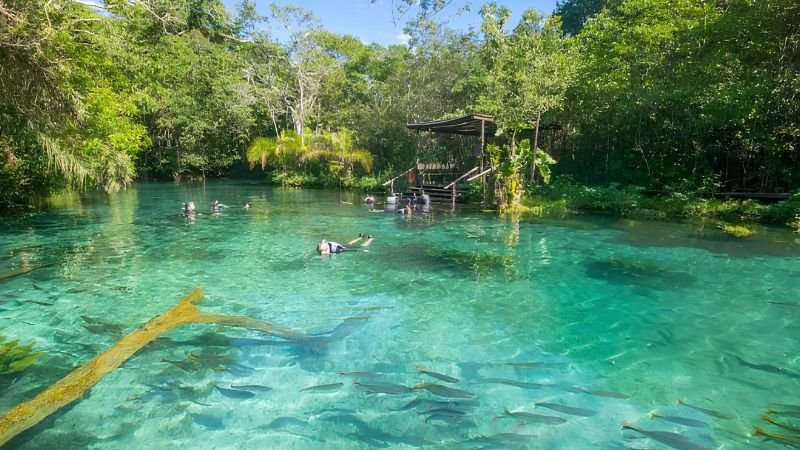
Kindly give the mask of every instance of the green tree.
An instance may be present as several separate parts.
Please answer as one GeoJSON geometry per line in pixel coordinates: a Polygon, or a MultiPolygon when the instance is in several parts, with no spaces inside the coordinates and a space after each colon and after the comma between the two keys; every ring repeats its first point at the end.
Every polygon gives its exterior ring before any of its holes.
{"type": "MultiPolygon", "coordinates": [[[[534,10],[525,11],[520,22],[509,35],[504,29],[510,17],[510,10],[489,3],[482,10],[484,20],[482,28],[486,36],[485,51],[488,67],[485,92],[477,102],[481,109],[494,115],[499,127],[509,131],[511,142],[508,158],[515,161],[508,169],[521,168],[517,151],[518,134],[521,130],[534,129],[533,148],[525,154],[538,156],[530,159],[530,181],[534,180],[537,163],[548,160],[539,148],[539,131],[542,115],[563,108],[567,89],[571,84],[574,73],[574,57],[569,41],[562,33],[558,17],[543,18],[534,10]]],[[[522,190],[521,178],[517,181],[517,173],[501,170],[501,178],[506,174],[515,178],[511,185],[522,190]]],[[[517,201],[520,195],[516,194],[510,197],[517,201]]]]}

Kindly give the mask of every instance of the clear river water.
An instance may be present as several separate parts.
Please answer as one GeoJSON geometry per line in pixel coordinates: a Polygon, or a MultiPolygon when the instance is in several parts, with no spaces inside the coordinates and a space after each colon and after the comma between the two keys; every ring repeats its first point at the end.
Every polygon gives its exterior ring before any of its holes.
{"type": "Polygon", "coordinates": [[[32,270],[0,280],[0,336],[32,345],[44,355],[24,372],[0,376],[0,414],[29,399],[174,305],[198,286],[203,288],[202,312],[246,316],[300,330],[294,338],[211,324],[181,326],[161,336],[104,378],[82,398],[10,441],[9,448],[310,449],[406,448],[685,449],[788,448],[785,440],[753,436],[754,425],[786,438],[799,433],[761,421],[764,415],[791,428],[800,424],[800,237],[787,230],[763,228],[747,240],[725,236],[716,226],[599,218],[518,221],[464,208],[418,207],[412,216],[367,210],[358,194],[310,190],[286,190],[253,183],[231,181],[200,184],[138,184],[114,195],[87,194],[39,212],[0,220],[0,274],[23,268],[32,270]],[[362,232],[376,238],[358,251],[320,257],[314,247],[323,238],[345,244],[362,232]],[[192,221],[180,215],[183,201],[195,200],[200,214],[192,221]],[[211,215],[209,203],[216,199],[230,207],[211,215]]]}

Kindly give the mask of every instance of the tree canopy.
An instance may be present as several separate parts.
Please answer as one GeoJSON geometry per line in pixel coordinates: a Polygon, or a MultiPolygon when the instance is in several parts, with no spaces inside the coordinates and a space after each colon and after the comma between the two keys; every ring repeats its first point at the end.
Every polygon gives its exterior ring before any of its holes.
{"type": "Polygon", "coordinates": [[[550,16],[534,10],[523,11],[519,23],[511,24],[512,11],[494,2],[483,6],[481,32],[448,30],[440,13],[447,7],[467,12],[466,3],[394,1],[395,17],[406,21],[407,45],[384,46],[364,43],[354,36],[333,34],[310,12],[295,6],[272,6],[263,17],[249,0],[230,12],[220,0],[106,0],[1,0],[0,5],[0,205],[25,206],[32,196],[67,188],[119,189],[136,179],[188,179],[250,173],[286,184],[374,186],[420,159],[470,161],[473,143],[451,136],[429,141],[408,131],[404,124],[477,112],[494,114],[502,134],[494,137],[494,157],[513,161],[519,189],[545,180],[537,175],[569,175],[580,182],[633,184],[653,189],[693,188],[789,191],[800,188],[800,105],[800,8],[796,1],[566,0],[550,16]]]}

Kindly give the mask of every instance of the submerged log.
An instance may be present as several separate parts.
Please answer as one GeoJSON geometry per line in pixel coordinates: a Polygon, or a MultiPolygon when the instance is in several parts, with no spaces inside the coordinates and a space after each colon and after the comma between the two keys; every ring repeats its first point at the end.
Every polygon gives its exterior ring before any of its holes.
{"type": "Polygon", "coordinates": [[[35,425],[61,408],[79,399],[106,375],[118,367],[142,348],[159,336],[179,325],[195,323],[213,323],[250,329],[286,338],[300,334],[290,329],[242,316],[230,316],[200,313],[196,305],[203,297],[199,287],[184,298],[173,308],[152,320],[139,329],[122,338],[119,342],[95,358],[75,370],[28,402],[22,403],[11,409],[0,420],[0,447],[22,432],[35,425]]]}

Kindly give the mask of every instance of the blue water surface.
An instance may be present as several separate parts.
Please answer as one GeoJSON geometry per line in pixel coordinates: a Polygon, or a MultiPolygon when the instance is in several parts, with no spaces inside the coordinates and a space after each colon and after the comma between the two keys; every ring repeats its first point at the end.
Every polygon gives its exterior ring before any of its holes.
{"type": "MultiPolygon", "coordinates": [[[[39,213],[3,219],[0,223],[0,274],[24,267],[33,271],[0,280],[0,335],[30,343],[44,356],[24,372],[0,377],[0,414],[27,400],[168,309],[197,287],[203,287],[202,312],[249,317],[296,329],[301,337],[289,339],[245,329],[206,324],[178,327],[150,344],[93,387],[88,395],[11,441],[10,448],[216,448],[539,448],[543,449],[692,448],[786,448],[782,442],[753,435],[753,424],[786,436],[792,432],[762,423],[760,417],[779,404],[800,405],[800,240],[788,230],[763,228],[747,240],[728,237],[712,224],[679,224],[598,218],[520,221],[450,206],[418,209],[411,217],[391,211],[369,211],[355,194],[332,191],[286,190],[247,182],[219,182],[202,184],[140,184],[120,193],[86,195],[39,213]],[[368,247],[352,246],[360,251],[320,257],[314,247],[324,238],[345,244],[360,233],[376,236],[368,247]],[[180,215],[183,201],[194,200],[200,213],[193,221],[180,215]],[[229,206],[221,215],[210,214],[214,198],[229,206]],[[643,431],[621,429],[624,421],[643,431]]],[[[797,427],[798,418],[772,415],[776,418],[797,427]]]]}

